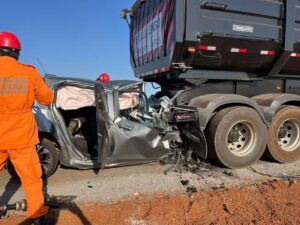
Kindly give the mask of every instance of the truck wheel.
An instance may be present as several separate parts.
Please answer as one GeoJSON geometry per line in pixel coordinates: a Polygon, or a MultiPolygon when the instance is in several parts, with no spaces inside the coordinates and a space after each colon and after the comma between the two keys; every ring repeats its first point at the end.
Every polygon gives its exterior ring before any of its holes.
{"type": "Polygon", "coordinates": [[[273,119],[270,127],[268,131],[268,138],[266,155],[273,160],[282,163],[289,163],[298,160],[300,157],[300,108],[293,106],[287,106],[277,112],[273,119]]]}
{"type": "MultiPolygon", "coordinates": [[[[41,143],[36,146],[36,149],[40,159],[40,161],[42,168],[42,177],[44,178],[49,177],[54,173],[57,168],[59,160],[59,154],[58,150],[54,144],[54,143],[49,140],[45,138],[41,139],[41,143]]],[[[17,176],[16,172],[11,162],[9,160],[7,163],[7,169],[10,175],[14,177],[17,176]]]]}
{"type": "Polygon", "coordinates": [[[208,125],[207,129],[208,155],[209,158],[229,168],[244,168],[249,166],[256,162],[262,155],[266,147],[267,129],[258,113],[254,109],[246,107],[231,107],[222,110],[215,115],[208,125]]]}

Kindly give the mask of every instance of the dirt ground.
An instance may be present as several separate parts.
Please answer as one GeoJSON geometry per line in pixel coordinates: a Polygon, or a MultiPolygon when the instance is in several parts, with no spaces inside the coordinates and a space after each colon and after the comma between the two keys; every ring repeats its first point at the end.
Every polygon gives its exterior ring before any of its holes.
{"type": "MultiPolygon", "coordinates": [[[[264,181],[258,184],[239,187],[229,188],[211,189],[195,193],[180,194],[167,195],[157,194],[150,196],[143,196],[136,192],[130,199],[128,199],[109,204],[100,204],[80,206],[68,204],[72,199],[60,199],[63,204],[61,209],[51,209],[52,224],[67,225],[88,224],[99,225],[194,225],[206,224],[210,225],[221,224],[273,224],[288,224],[295,225],[300,224],[300,180],[273,180],[271,181],[264,181]]],[[[24,221],[24,217],[18,217],[16,218],[8,218],[1,221],[2,225],[28,224],[24,221]]]]}

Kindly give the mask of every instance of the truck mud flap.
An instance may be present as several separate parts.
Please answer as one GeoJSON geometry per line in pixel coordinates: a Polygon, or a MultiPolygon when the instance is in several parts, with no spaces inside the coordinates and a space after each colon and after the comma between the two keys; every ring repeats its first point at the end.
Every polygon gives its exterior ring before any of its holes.
{"type": "Polygon", "coordinates": [[[189,140],[189,149],[199,156],[200,157],[204,159],[207,159],[208,150],[207,148],[207,144],[205,136],[203,132],[200,128],[194,127],[193,128],[189,127],[192,129],[183,129],[184,135],[186,135],[189,140]]]}

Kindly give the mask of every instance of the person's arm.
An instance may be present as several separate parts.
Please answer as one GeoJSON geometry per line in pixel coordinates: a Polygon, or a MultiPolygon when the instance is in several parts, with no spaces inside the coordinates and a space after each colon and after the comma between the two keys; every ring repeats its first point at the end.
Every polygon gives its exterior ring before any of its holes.
{"type": "Polygon", "coordinates": [[[50,88],[47,85],[44,80],[40,75],[37,71],[35,78],[35,97],[39,104],[47,106],[49,105],[53,102],[54,98],[54,95],[50,88]]]}

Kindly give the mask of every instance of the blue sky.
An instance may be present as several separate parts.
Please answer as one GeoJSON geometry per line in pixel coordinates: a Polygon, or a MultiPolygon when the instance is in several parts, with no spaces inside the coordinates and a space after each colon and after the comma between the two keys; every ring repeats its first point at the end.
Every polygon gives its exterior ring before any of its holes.
{"type": "Polygon", "coordinates": [[[10,31],[16,34],[20,38],[23,48],[21,55],[20,62],[35,65],[41,74],[45,74],[39,64],[37,58],[41,61],[47,73],[68,76],[82,77],[94,79],[102,72],[106,72],[110,74],[112,79],[135,79],[130,65],[129,54],[129,33],[127,23],[119,18],[119,13],[122,8],[130,8],[135,0],[25,0],[10,0],[1,2],[0,25],[0,31],[10,31]]]}

